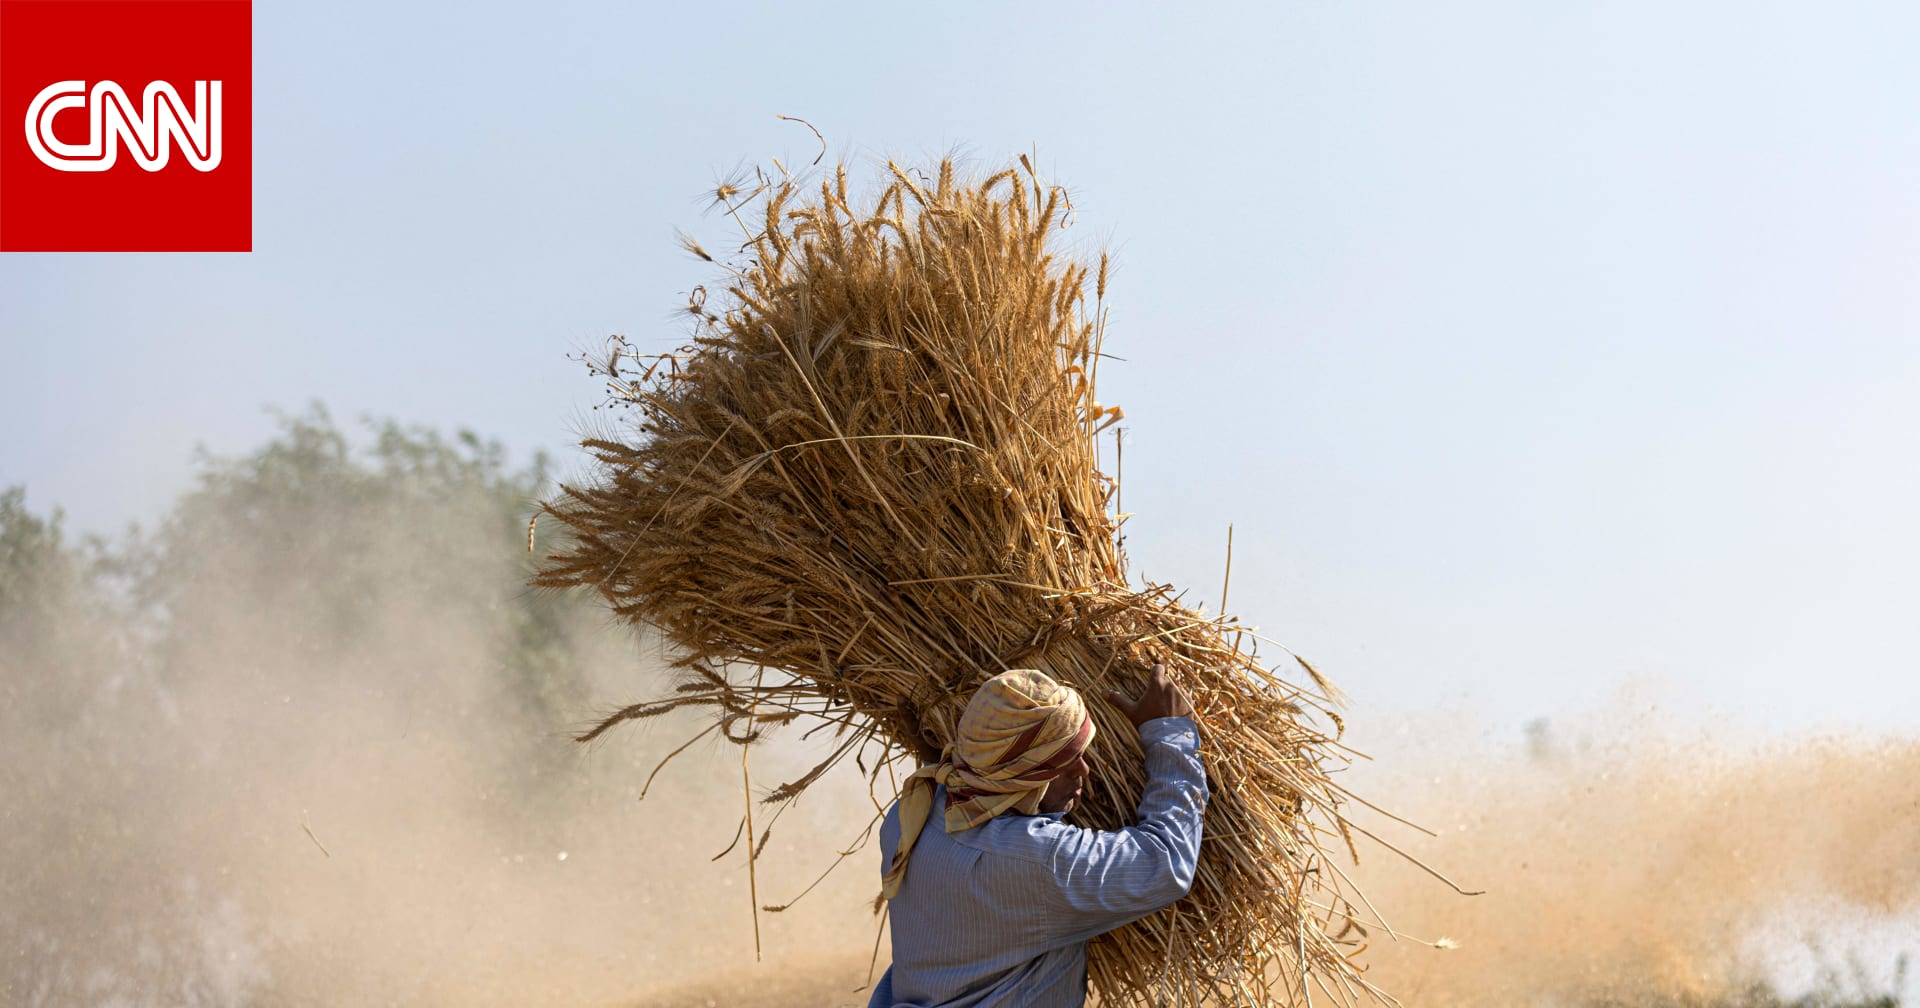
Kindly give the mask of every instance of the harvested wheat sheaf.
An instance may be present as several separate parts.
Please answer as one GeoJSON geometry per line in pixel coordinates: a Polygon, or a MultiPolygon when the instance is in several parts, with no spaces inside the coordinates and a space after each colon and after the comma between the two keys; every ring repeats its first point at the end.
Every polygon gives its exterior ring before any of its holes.
{"type": "MultiPolygon", "coordinates": [[[[1121,413],[1094,401],[1107,268],[1058,258],[1049,246],[1070,207],[1023,159],[981,182],[960,183],[950,162],[926,176],[890,165],[883,192],[856,208],[843,166],[816,185],[785,178],[715,192],[747,237],[734,263],[685,245],[726,273],[724,305],[709,309],[700,290],[688,307],[698,332],[679,353],[638,359],[618,340],[593,366],[632,422],[615,436],[583,442],[598,463],[592,484],[566,487],[544,510],[570,531],[540,566],[536,585],[596,589],[620,617],[664,632],[684,673],[676,693],[617,712],[592,732],[679,707],[711,706],[721,733],[745,746],[767,725],[800,720],[841,738],[830,759],[762,800],[786,802],[849,754],[883,790],[895,763],[947,742],[974,687],[1007,667],[1035,667],[1095,698],[1107,687],[1137,693],[1152,662],[1162,662],[1195,704],[1212,791],[1197,882],[1181,902],[1093,942],[1089,985],[1103,1003],[1140,1005],[1354,1003],[1380,997],[1352,960],[1376,920],[1337,863],[1353,852],[1344,791],[1328,775],[1346,763],[1334,690],[1306,661],[1287,655],[1288,680],[1263,666],[1249,630],[1183,606],[1171,587],[1130,588],[1113,511],[1116,483],[1100,471],[1098,437],[1121,413]]],[[[1118,712],[1096,700],[1091,780],[1072,821],[1096,829],[1127,825],[1145,781],[1139,739],[1118,712]]]]}

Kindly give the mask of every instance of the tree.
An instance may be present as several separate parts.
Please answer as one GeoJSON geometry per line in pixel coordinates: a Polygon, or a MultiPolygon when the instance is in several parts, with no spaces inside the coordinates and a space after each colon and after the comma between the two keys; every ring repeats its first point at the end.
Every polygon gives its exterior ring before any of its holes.
{"type": "Polygon", "coordinates": [[[270,1000],[274,957],[254,896],[272,863],[245,880],[247,852],[261,850],[263,829],[278,852],[300,820],[280,806],[351,759],[355,733],[400,738],[438,732],[445,741],[432,757],[489,781],[502,816],[542,802],[570,754],[562,729],[583,714],[580,641],[601,623],[584,601],[525,589],[527,520],[549,477],[544,457],[516,468],[500,445],[463,430],[452,437],[387,421],[366,423],[364,438],[349,438],[320,407],[282,416],[276,436],[241,457],[198,456],[196,481],[150,533],[70,543],[59,513],[34,514],[21,487],[0,491],[0,812],[0,932],[15,937],[0,973],[0,1002],[249,1005],[270,1000]]]}

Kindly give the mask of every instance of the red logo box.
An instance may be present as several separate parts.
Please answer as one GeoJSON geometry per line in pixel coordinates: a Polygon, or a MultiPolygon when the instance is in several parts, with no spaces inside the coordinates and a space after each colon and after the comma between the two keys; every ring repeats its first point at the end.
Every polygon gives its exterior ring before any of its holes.
{"type": "Polygon", "coordinates": [[[252,77],[250,0],[0,0],[0,251],[250,251],[252,246],[252,77]]]}

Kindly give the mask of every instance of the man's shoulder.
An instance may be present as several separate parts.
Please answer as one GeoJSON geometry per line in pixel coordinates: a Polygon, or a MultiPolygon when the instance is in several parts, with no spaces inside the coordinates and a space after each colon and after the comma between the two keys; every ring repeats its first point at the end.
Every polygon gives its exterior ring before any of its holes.
{"type": "Polygon", "coordinates": [[[983,853],[1031,863],[1043,867],[1050,865],[1057,850],[1080,829],[1052,816],[1007,813],[973,828],[948,835],[953,841],[983,853]]]}

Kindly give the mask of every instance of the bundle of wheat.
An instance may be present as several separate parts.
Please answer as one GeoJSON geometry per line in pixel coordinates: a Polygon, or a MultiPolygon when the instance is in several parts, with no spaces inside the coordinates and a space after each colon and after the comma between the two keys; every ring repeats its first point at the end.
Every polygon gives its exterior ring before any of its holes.
{"type": "MultiPolygon", "coordinates": [[[[727,271],[726,307],[713,311],[700,290],[689,305],[698,333],[679,353],[638,360],[618,341],[597,365],[616,403],[635,407],[632,429],[584,443],[598,462],[594,484],[567,488],[544,509],[571,532],[543,562],[536,584],[597,589],[621,618],[659,628],[678,650],[685,677],[675,694],[613,714],[586,738],[622,721],[701,704],[717,710],[716,728],[744,746],[768,723],[817,718],[843,735],[831,759],[763,800],[787,801],[845,756],[878,743],[884,764],[946,743],[974,686],[1008,667],[1034,667],[1095,697],[1107,687],[1137,692],[1151,663],[1162,662],[1195,703],[1212,787],[1199,876],[1185,900],[1094,942],[1089,986],[1107,1003],[1272,1005],[1320,995],[1345,1004],[1379,996],[1351,960],[1373,917],[1322,844],[1352,849],[1344,792],[1327,774],[1345,761],[1334,689],[1302,659],[1298,686],[1263,666],[1249,630],[1183,606],[1168,586],[1131,589],[1117,538],[1116,485],[1100,471],[1098,434],[1121,414],[1093,400],[1107,269],[1058,259],[1048,247],[1069,206],[1025,160],[976,184],[960,184],[949,162],[928,178],[892,166],[886,189],[863,210],[851,202],[844,166],[816,187],[787,179],[715,194],[748,232],[738,265],[687,247],[727,271]]],[[[1092,703],[1098,724],[1087,793],[1072,818],[1084,827],[1115,828],[1128,823],[1145,780],[1138,739],[1114,709],[1092,703]]]]}

